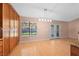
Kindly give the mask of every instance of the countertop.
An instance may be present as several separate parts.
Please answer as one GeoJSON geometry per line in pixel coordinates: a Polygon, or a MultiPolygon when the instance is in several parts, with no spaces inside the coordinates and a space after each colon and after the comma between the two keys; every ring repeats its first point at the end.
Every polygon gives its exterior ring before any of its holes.
{"type": "Polygon", "coordinates": [[[73,45],[79,47],[79,40],[77,39],[64,39],[64,41],[71,45],[73,45]]]}
{"type": "Polygon", "coordinates": [[[70,45],[75,45],[73,46],[79,47],[79,40],[78,39],[66,38],[55,38],[57,39],[52,39],[50,40],[55,40],[57,42],[58,41],[66,43],[70,45]]]}

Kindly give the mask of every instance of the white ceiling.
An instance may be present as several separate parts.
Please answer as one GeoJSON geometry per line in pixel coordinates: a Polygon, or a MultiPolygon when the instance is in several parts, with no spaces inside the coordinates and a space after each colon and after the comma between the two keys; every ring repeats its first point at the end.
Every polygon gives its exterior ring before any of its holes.
{"type": "Polygon", "coordinates": [[[59,20],[68,21],[75,19],[79,17],[79,3],[11,3],[11,4],[18,13],[19,14],[22,16],[28,17],[28,16],[32,17],[36,17],[41,18],[39,17],[46,18],[50,18],[55,20],[59,20]],[[47,9],[47,11],[44,11],[44,9],[47,9]]]}

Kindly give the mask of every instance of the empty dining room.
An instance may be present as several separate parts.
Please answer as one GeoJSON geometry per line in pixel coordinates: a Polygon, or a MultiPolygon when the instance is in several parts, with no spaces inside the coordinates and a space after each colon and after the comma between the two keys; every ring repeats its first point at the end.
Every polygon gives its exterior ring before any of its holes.
{"type": "Polygon", "coordinates": [[[79,3],[0,3],[0,56],[79,56],[79,3]]]}

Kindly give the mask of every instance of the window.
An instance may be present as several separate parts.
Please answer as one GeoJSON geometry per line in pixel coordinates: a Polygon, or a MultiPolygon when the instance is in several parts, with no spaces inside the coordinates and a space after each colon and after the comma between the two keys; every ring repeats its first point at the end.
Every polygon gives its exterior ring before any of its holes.
{"type": "Polygon", "coordinates": [[[30,35],[36,35],[37,31],[37,28],[36,23],[30,23],[30,35]]]}
{"type": "Polygon", "coordinates": [[[54,38],[59,38],[60,36],[60,25],[54,24],[52,25],[51,26],[51,37],[54,38]]]}
{"type": "Polygon", "coordinates": [[[37,31],[37,28],[36,23],[29,23],[31,22],[26,23],[24,22],[22,26],[23,26],[22,30],[22,34],[25,35],[36,35],[37,31]]]}

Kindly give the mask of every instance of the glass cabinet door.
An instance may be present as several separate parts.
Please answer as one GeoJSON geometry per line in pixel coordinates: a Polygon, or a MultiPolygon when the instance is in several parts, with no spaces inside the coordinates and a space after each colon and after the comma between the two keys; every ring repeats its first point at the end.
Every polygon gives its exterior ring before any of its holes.
{"type": "Polygon", "coordinates": [[[5,19],[4,21],[3,19],[3,37],[4,37],[8,38],[9,36],[9,19],[5,19]]]}
{"type": "Polygon", "coordinates": [[[14,37],[15,32],[13,31],[15,30],[14,25],[14,20],[10,20],[10,37],[14,37]]]}
{"type": "Polygon", "coordinates": [[[19,28],[18,24],[19,24],[17,19],[16,21],[15,19],[15,37],[18,37],[18,26],[19,28]]]}

